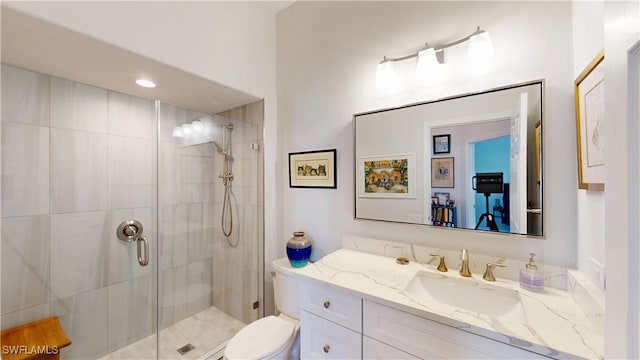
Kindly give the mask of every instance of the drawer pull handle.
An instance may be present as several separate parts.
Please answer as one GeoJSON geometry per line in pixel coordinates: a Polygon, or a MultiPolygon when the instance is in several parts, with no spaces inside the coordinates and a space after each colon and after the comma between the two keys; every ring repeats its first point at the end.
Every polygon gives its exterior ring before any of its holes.
{"type": "Polygon", "coordinates": [[[330,346],[328,345],[324,345],[323,348],[324,353],[328,353],[330,349],[330,346]]]}
{"type": "Polygon", "coordinates": [[[328,309],[330,306],[330,301],[326,301],[323,303],[323,307],[326,309],[328,309]]]}

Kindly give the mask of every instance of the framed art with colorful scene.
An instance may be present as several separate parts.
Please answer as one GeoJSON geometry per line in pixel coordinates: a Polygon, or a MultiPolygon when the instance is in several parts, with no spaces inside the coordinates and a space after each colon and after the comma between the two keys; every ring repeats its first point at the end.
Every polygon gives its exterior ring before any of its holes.
{"type": "Polygon", "coordinates": [[[405,154],[397,154],[366,156],[360,156],[358,165],[359,173],[357,181],[358,183],[358,196],[362,197],[383,198],[416,198],[416,180],[415,182],[416,170],[415,153],[409,153],[405,154]]]}

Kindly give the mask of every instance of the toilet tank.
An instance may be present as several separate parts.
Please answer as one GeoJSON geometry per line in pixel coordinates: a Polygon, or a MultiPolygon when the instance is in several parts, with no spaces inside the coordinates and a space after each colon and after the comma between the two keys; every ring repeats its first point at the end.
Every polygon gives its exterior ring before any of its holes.
{"type": "Polygon", "coordinates": [[[288,258],[275,259],[272,263],[274,272],[273,273],[274,299],[277,311],[281,312],[290,317],[298,319],[300,306],[299,281],[294,275],[297,270],[290,265],[288,258]]]}

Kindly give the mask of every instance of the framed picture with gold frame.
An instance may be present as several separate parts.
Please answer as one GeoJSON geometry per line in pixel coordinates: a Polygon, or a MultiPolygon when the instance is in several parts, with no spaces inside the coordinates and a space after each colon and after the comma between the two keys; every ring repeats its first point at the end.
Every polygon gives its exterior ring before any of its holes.
{"type": "Polygon", "coordinates": [[[535,125],[534,131],[535,139],[535,151],[536,181],[539,185],[541,181],[541,170],[542,172],[541,165],[542,167],[541,160],[542,143],[541,134],[541,122],[542,121],[538,120],[535,125]]]}
{"type": "Polygon", "coordinates": [[[604,154],[605,150],[604,130],[606,120],[604,116],[604,82],[605,78],[602,63],[604,59],[604,48],[593,59],[576,79],[574,83],[577,144],[578,185],[579,189],[594,190],[604,190],[605,162],[604,154]]]}

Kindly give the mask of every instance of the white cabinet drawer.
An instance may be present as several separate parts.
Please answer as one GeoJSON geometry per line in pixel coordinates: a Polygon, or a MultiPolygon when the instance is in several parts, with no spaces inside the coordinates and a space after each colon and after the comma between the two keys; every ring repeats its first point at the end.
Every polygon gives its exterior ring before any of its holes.
{"type": "Polygon", "coordinates": [[[362,301],[360,297],[353,296],[331,288],[328,284],[324,284],[308,282],[302,282],[301,287],[301,308],[309,312],[358,332],[362,331],[362,301]]]}
{"type": "Polygon", "coordinates": [[[490,339],[476,335],[411,314],[385,306],[365,300],[363,304],[363,334],[422,358],[477,359],[546,359],[546,357],[490,339]]]}
{"type": "Polygon", "coordinates": [[[300,330],[301,358],[304,359],[362,359],[362,354],[361,350],[362,335],[339,325],[321,318],[306,311],[301,311],[301,326],[300,330]]]}
{"type": "Polygon", "coordinates": [[[419,358],[400,350],[378,341],[370,338],[366,336],[363,336],[363,359],[408,359],[419,359],[419,358]]]}

